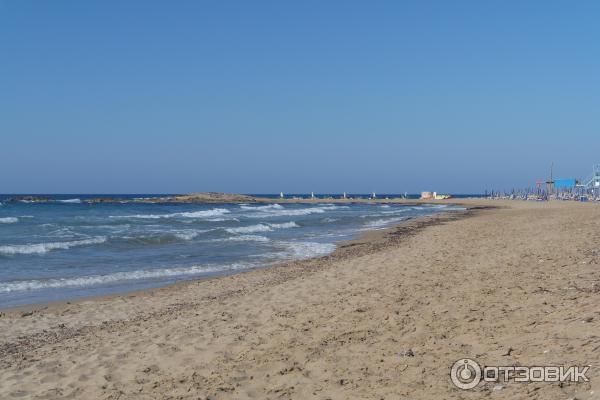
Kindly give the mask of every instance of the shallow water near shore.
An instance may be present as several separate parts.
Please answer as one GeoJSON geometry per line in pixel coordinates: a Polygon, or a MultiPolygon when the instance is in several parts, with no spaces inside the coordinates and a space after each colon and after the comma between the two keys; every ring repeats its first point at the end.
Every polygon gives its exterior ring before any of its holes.
{"type": "Polygon", "coordinates": [[[333,251],[337,242],[354,238],[364,230],[384,228],[411,218],[446,211],[457,207],[440,205],[350,204],[346,205],[325,203],[299,204],[171,204],[118,203],[86,204],[77,197],[62,196],[49,201],[32,203],[0,201],[0,308],[28,304],[123,292],[161,286],[179,281],[236,272],[284,261],[325,255],[333,251]]]}

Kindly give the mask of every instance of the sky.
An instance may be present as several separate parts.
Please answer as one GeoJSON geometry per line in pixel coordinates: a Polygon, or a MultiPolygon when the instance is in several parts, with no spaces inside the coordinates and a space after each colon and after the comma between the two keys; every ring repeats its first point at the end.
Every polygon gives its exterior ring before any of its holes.
{"type": "Polygon", "coordinates": [[[0,0],[0,193],[181,193],[197,191],[219,191],[249,193],[342,193],[415,193],[426,189],[459,194],[526,187],[548,177],[552,162],[555,176],[585,178],[600,161],[600,1],[278,1],[57,1],[0,0]]]}

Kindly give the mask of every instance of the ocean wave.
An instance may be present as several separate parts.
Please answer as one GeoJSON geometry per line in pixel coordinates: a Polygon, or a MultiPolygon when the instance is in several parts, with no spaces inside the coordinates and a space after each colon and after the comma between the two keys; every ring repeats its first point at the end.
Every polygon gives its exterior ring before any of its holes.
{"type": "Polygon", "coordinates": [[[199,232],[193,231],[187,232],[167,232],[159,234],[152,234],[132,236],[127,235],[123,236],[117,236],[113,238],[116,239],[125,240],[135,245],[159,245],[177,242],[182,240],[187,241],[191,240],[195,238],[199,235],[199,232]]]}
{"type": "Polygon", "coordinates": [[[255,225],[241,227],[231,228],[226,228],[225,231],[235,234],[242,233],[250,233],[263,232],[272,231],[272,228],[270,226],[263,224],[259,224],[255,225]]]}
{"type": "Polygon", "coordinates": [[[195,266],[145,270],[138,270],[126,272],[120,272],[104,275],[96,275],[72,278],[68,278],[29,280],[0,283],[0,293],[18,292],[54,288],[83,287],[146,279],[161,278],[212,273],[252,268],[254,265],[250,263],[243,264],[239,263],[231,263],[233,264],[221,265],[195,266]]]}
{"type": "Polygon", "coordinates": [[[18,218],[14,217],[2,217],[4,218],[0,218],[0,223],[5,224],[17,223],[19,220],[18,218]]]}
{"type": "Polygon", "coordinates": [[[235,234],[244,233],[249,233],[266,232],[271,231],[274,229],[286,229],[295,227],[299,226],[293,221],[284,223],[260,224],[240,227],[232,228],[226,228],[225,231],[235,234]]]}
{"type": "Polygon", "coordinates": [[[114,216],[109,216],[109,218],[119,218],[142,219],[151,219],[172,218],[176,218],[180,217],[185,218],[205,218],[221,216],[230,212],[229,210],[220,208],[214,208],[216,209],[191,212],[184,212],[165,214],[138,214],[134,215],[114,216]]]}
{"type": "Polygon", "coordinates": [[[335,250],[335,244],[330,243],[308,242],[280,242],[280,244],[284,245],[292,257],[300,259],[304,259],[319,256],[327,255],[335,250]]]}
{"type": "Polygon", "coordinates": [[[247,241],[264,242],[268,242],[271,240],[270,239],[264,236],[258,235],[240,235],[238,236],[234,236],[226,238],[213,239],[210,241],[215,242],[219,242],[240,241],[247,241]]]}
{"type": "Polygon", "coordinates": [[[284,209],[286,208],[278,209],[274,209],[264,210],[260,212],[246,215],[247,217],[252,218],[264,218],[286,216],[301,216],[313,214],[323,213],[327,212],[325,207],[311,207],[313,208],[289,209],[284,209]]]}
{"type": "MultiPolygon", "coordinates": [[[[223,222],[228,221],[239,222],[239,219],[234,217],[219,217],[215,218],[202,218],[202,222],[223,222]]],[[[197,219],[187,218],[179,221],[183,222],[181,223],[189,224],[193,224],[197,222],[197,219]]]]}
{"type": "Polygon", "coordinates": [[[213,222],[217,222],[230,221],[239,222],[239,219],[234,217],[230,217],[226,218],[218,217],[220,218],[207,218],[206,221],[213,222]]]}
{"type": "Polygon", "coordinates": [[[241,205],[240,208],[247,211],[253,211],[255,212],[244,216],[252,218],[281,217],[279,216],[301,216],[313,214],[318,214],[339,209],[346,209],[350,206],[340,206],[333,204],[320,203],[313,207],[305,208],[293,208],[285,207],[279,204],[273,204],[261,206],[253,206],[241,205]]]}
{"type": "MultiPolygon", "coordinates": [[[[128,229],[132,227],[133,226],[129,223],[124,222],[126,223],[109,224],[89,225],[80,225],[76,226],[79,228],[86,229],[105,229],[117,231],[123,231],[128,229]]],[[[57,226],[54,224],[43,224],[39,226],[57,226]]],[[[152,225],[148,225],[146,226],[150,226],[152,225]]]]}
{"type": "Polygon", "coordinates": [[[243,204],[239,206],[241,209],[250,210],[262,210],[260,211],[277,209],[279,210],[285,208],[279,204],[273,204],[261,206],[251,206],[244,204],[243,204]]]}
{"type": "Polygon", "coordinates": [[[174,234],[174,236],[180,239],[185,240],[191,240],[195,238],[199,235],[200,232],[198,231],[187,231],[185,232],[179,232],[174,234]]]}
{"type": "Polygon", "coordinates": [[[149,230],[129,232],[128,234],[123,235],[113,234],[110,239],[121,240],[125,240],[134,244],[163,244],[177,242],[182,240],[189,241],[199,236],[200,234],[212,231],[214,229],[196,229],[174,230],[168,230],[158,229],[156,230],[149,230]]]}
{"type": "Polygon", "coordinates": [[[67,227],[61,227],[48,232],[47,235],[50,236],[60,238],[66,238],[83,237],[81,236],[86,237],[87,235],[75,232],[69,228],[67,227]]]}
{"type": "Polygon", "coordinates": [[[385,215],[394,214],[398,214],[406,212],[413,210],[415,210],[415,208],[411,207],[406,207],[404,208],[399,208],[389,211],[382,211],[381,213],[385,215]]]}
{"type": "Polygon", "coordinates": [[[407,219],[406,217],[397,217],[395,218],[379,219],[366,223],[365,226],[369,229],[375,229],[389,226],[390,225],[397,222],[400,222],[407,219]]]}
{"type": "Polygon", "coordinates": [[[327,205],[319,207],[320,208],[325,211],[331,211],[345,209],[349,209],[350,207],[351,206],[341,205],[336,205],[330,204],[332,205],[327,205]]]}
{"type": "Polygon", "coordinates": [[[171,215],[180,217],[191,218],[203,218],[220,216],[231,212],[229,210],[220,208],[214,208],[216,209],[202,211],[188,212],[176,213],[171,215]]]}
{"type": "Polygon", "coordinates": [[[296,222],[292,221],[284,223],[273,223],[268,225],[275,229],[286,229],[290,228],[299,227],[299,226],[296,222]]]}
{"type": "Polygon", "coordinates": [[[65,203],[72,203],[77,204],[81,203],[81,199],[77,198],[72,198],[74,199],[55,200],[58,202],[65,203]]]}
{"type": "Polygon", "coordinates": [[[68,249],[72,247],[104,243],[108,239],[104,236],[100,236],[86,239],[64,242],[55,242],[20,245],[8,245],[0,246],[0,254],[10,255],[23,254],[41,254],[46,253],[52,250],[61,249],[68,249]]]}

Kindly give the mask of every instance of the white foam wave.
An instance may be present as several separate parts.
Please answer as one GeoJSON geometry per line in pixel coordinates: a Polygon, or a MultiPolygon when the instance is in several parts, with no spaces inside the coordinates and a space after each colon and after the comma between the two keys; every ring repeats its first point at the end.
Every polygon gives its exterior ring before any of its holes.
{"type": "Polygon", "coordinates": [[[302,259],[326,255],[334,251],[336,246],[331,243],[305,242],[280,242],[285,246],[289,252],[294,258],[298,258],[302,259]]]}
{"type": "Polygon", "coordinates": [[[240,208],[247,210],[261,210],[261,211],[277,209],[284,209],[284,207],[279,204],[269,204],[271,205],[260,206],[256,206],[240,205],[240,208]]]}
{"type": "Polygon", "coordinates": [[[200,230],[195,229],[175,230],[154,229],[152,230],[147,230],[131,232],[127,230],[123,230],[120,232],[116,232],[110,237],[114,239],[129,240],[137,243],[156,244],[167,243],[177,239],[189,241],[197,237],[202,233],[206,233],[214,229],[200,230]],[[118,235],[122,233],[127,233],[124,235],[118,235]]]}
{"type": "Polygon", "coordinates": [[[245,233],[249,233],[266,232],[271,231],[274,229],[286,229],[295,227],[299,226],[293,221],[283,223],[261,224],[225,229],[225,231],[235,234],[245,233]]]}
{"type": "Polygon", "coordinates": [[[239,219],[233,217],[230,217],[226,218],[207,218],[206,221],[215,222],[232,221],[239,222],[239,219]]]}
{"type": "Polygon", "coordinates": [[[344,205],[340,206],[340,205],[329,204],[321,208],[327,210],[344,209],[348,209],[351,207],[349,206],[344,205]]]}
{"type": "Polygon", "coordinates": [[[313,208],[290,209],[284,209],[286,208],[278,209],[274,209],[264,210],[261,212],[246,215],[247,217],[252,218],[266,218],[270,217],[291,216],[300,216],[321,213],[325,213],[327,207],[311,207],[313,208]]]}
{"type": "Polygon", "coordinates": [[[399,222],[408,219],[405,217],[398,217],[396,218],[379,219],[377,220],[371,221],[365,224],[365,226],[369,229],[375,229],[385,227],[397,222],[399,222]]]}
{"type": "Polygon", "coordinates": [[[202,211],[188,212],[177,213],[173,214],[175,216],[189,218],[202,218],[220,216],[224,214],[230,213],[230,211],[226,209],[218,208],[214,208],[216,209],[202,211]]]}
{"type": "Polygon", "coordinates": [[[19,221],[18,218],[14,217],[3,217],[5,218],[0,218],[0,223],[5,224],[17,223],[19,221]]]}
{"type": "Polygon", "coordinates": [[[81,199],[77,198],[72,198],[74,199],[57,200],[58,202],[65,203],[77,203],[75,204],[81,203],[81,199]]]}
{"type": "Polygon", "coordinates": [[[214,239],[211,241],[216,242],[239,241],[247,241],[266,242],[270,241],[270,239],[264,236],[258,235],[241,235],[237,236],[234,236],[226,238],[218,239],[214,239]]]}
{"type": "Polygon", "coordinates": [[[389,211],[382,211],[382,214],[388,214],[386,215],[393,214],[398,214],[406,212],[413,210],[415,210],[415,208],[411,207],[407,207],[403,208],[399,208],[389,211]]]}
{"type": "Polygon", "coordinates": [[[175,233],[175,237],[176,237],[183,240],[191,240],[198,236],[200,232],[196,231],[187,231],[185,232],[181,232],[175,233]]]}
{"type": "Polygon", "coordinates": [[[51,231],[47,233],[47,235],[60,238],[72,238],[79,237],[84,236],[82,237],[88,236],[73,231],[69,228],[65,227],[62,227],[51,231]]]}
{"type": "Polygon", "coordinates": [[[21,254],[42,254],[52,250],[61,249],[68,249],[72,247],[87,245],[104,243],[108,239],[104,236],[100,236],[87,239],[63,242],[55,242],[20,245],[10,245],[0,246],[0,254],[10,255],[21,254]]]}
{"type": "Polygon", "coordinates": [[[272,228],[270,226],[263,224],[259,224],[255,225],[247,226],[242,227],[230,228],[225,229],[227,232],[235,234],[244,233],[250,233],[263,232],[272,231],[272,228]]]}
{"type": "Polygon", "coordinates": [[[110,216],[110,218],[121,218],[144,219],[176,218],[180,217],[183,218],[205,218],[221,216],[230,212],[229,210],[220,208],[214,208],[216,209],[191,212],[185,212],[166,214],[139,214],[135,215],[115,216],[110,216]]]}
{"type": "Polygon", "coordinates": [[[182,276],[191,275],[198,275],[217,272],[246,269],[253,267],[253,264],[249,263],[244,264],[238,263],[233,263],[228,265],[216,266],[195,266],[145,270],[140,270],[125,272],[117,272],[112,274],[102,275],[96,275],[72,278],[49,279],[43,280],[30,280],[2,283],[0,283],[0,293],[18,292],[54,288],[84,287],[136,280],[182,276]]]}
{"type": "Polygon", "coordinates": [[[286,229],[290,228],[299,227],[299,226],[296,222],[292,221],[284,223],[275,223],[269,224],[269,226],[275,229],[286,229]]]}
{"type": "Polygon", "coordinates": [[[324,213],[327,211],[332,211],[338,209],[346,209],[350,206],[340,206],[332,204],[326,204],[320,203],[316,207],[302,208],[297,208],[285,207],[279,204],[273,204],[261,206],[251,206],[243,205],[239,206],[244,210],[255,211],[255,212],[244,216],[251,218],[260,218],[286,216],[301,216],[313,214],[324,213]]]}

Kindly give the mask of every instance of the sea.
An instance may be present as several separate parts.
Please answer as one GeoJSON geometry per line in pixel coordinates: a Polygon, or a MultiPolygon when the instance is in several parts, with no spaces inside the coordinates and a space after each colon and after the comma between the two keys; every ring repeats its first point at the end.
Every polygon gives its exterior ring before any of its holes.
{"type": "Polygon", "coordinates": [[[357,237],[362,231],[383,228],[415,217],[460,209],[451,205],[337,204],[329,203],[325,200],[307,204],[203,204],[149,203],[142,200],[166,195],[44,195],[45,201],[15,200],[15,195],[0,195],[0,308],[124,292],[167,285],[180,281],[234,273],[267,266],[283,261],[322,256],[331,253],[339,242],[357,237]],[[87,198],[114,197],[120,201],[101,203],[87,203],[87,198]]]}

